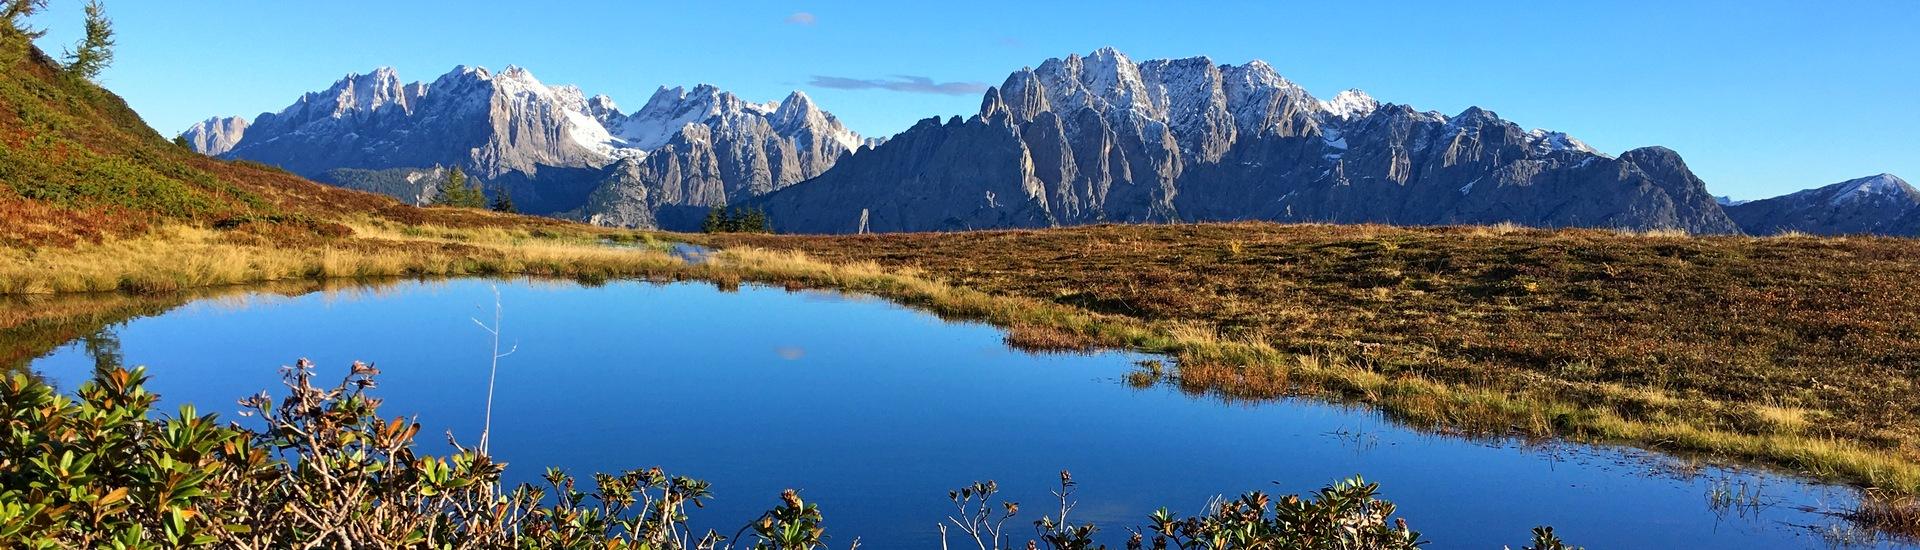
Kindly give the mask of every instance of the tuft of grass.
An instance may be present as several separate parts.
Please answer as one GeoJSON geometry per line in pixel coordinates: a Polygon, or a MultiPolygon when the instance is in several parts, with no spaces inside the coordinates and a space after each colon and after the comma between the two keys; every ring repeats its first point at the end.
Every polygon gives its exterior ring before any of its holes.
{"type": "Polygon", "coordinates": [[[1920,499],[1910,494],[1898,494],[1874,490],[1869,490],[1863,497],[1857,509],[1848,514],[1847,518],[1856,524],[1876,532],[1888,534],[1909,542],[1920,543],[1920,499]]]}
{"type": "Polygon", "coordinates": [[[1051,325],[1017,324],[1007,329],[1007,333],[1003,340],[1009,347],[1024,351],[1041,353],[1052,352],[1090,352],[1095,345],[1095,341],[1084,335],[1074,333],[1051,325]]]}

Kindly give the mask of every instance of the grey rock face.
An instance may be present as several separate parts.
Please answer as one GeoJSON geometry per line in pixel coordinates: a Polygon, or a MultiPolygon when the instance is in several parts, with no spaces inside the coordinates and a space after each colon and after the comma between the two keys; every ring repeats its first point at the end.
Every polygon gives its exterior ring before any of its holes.
{"type": "Polygon", "coordinates": [[[526,212],[561,215],[611,225],[653,227],[654,216],[636,211],[667,206],[713,206],[763,194],[822,173],[866,142],[798,91],[781,102],[751,103],[711,86],[659,90],[644,107],[628,116],[607,96],[588,97],[577,87],[544,85],[525,69],[511,66],[497,74],[479,67],[460,67],[430,83],[403,84],[392,68],[346,77],[324,91],[307,94],[281,112],[262,114],[223,144],[224,127],[202,122],[187,134],[202,153],[275,164],[314,179],[385,192],[418,201],[430,190],[405,176],[431,173],[427,167],[459,166],[494,192],[509,192],[526,212]]]}
{"type": "Polygon", "coordinates": [[[1749,234],[1768,235],[1791,231],[1822,235],[1871,234],[1902,236],[1920,236],[1920,192],[1907,182],[1891,174],[1878,174],[1773,198],[1747,202],[1726,207],[1728,214],[1749,234]]]}
{"type": "Polygon", "coordinates": [[[248,121],[241,117],[214,117],[197,123],[181,134],[195,151],[206,155],[217,156],[230,150],[241,141],[248,126],[248,121]]]}
{"type": "Polygon", "coordinates": [[[620,160],[610,171],[607,178],[591,192],[582,211],[571,216],[596,225],[616,227],[652,228],[659,226],[654,212],[658,204],[648,183],[654,181],[646,163],[633,158],[620,160]]]}
{"type": "Polygon", "coordinates": [[[1016,72],[984,96],[980,113],[965,122],[923,123],[820,177],[758,199],[783,232],[853,232],[863,209],[873,231],[909,231],[1099,223],[1262,219],[1266,220],[1437,224],[1514,222],[1528,225],[1682,229],[1700,234],[1739,232],[1674,152],[1650,147],[1611,158],[1562,133],[1523,129],[1477,107],[1452,117],[1376,101],[1353,89],[1321,102],[1262,62],[1221,66],[1206,58],[1136,62],[1109,48],[1084,56],[1069,56],[1016,72]]]}
{"type": "Polygon", "coordinates": [[[778,228],[807,228],[809,232],[848,233],[859,231],[864,216],[870,231],[882,232],[1055,226],[1058,222],[1050,214],[1045,186],[1037,177],[1022,140],[1004,126],[979,119],[963,122],[957,117],[943,124],[938,118],[926,119],[878,149],[845,158],[835,168],[815,179],[748,202],[749,206],[763,207],[778,228]]]}
{"type": "Polygon", "coordinates": [[[448,176],[446,167],[436,167],[426,168],[394,168],[378,170],[349,168],[340,168],[327,171],[314,181],[352,189],[384,194],[398,198],[412,205],[428,205],[448,176]]]}

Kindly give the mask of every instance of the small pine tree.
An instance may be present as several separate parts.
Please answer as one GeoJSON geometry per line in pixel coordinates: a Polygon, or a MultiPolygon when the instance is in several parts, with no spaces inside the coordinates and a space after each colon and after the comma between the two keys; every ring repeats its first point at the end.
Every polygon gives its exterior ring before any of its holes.
{"type": "Polygon", "coordinates": [[[182,148],[191,150],[194,147],[185,134],[181,134],[174,137],[172,141],[173,144],[182,148]]]}
{"type": "Polygon", "coordinates": [[[440,185],[432,202],[435,205],[469,208],[482,208],[487,206],[486,198],[477,181],[471,181],[458,166],[451,168],[446,178],[440,185]]]}
{"type": "Polygon", "coordinates": [[[26,23],[25,19],[32,16],[39,10],[46,7],[47,0],[0,0],[0,22],[10,27],[14,31],[31,40],[44,36],[45,31],[41,29],[35,29],[26,23]]]}
{"type": "Polygon", "coordinates": [[[85,33],[83,38],[75,47],[65,53],[66,67],[69,73],[89,80],[95,79],[113,60],[114,33],[111,20],[106,17],[103,4],[98,0],[90,0],[84,9],[85,15],[85,33]]]}
{"type": "Polygon", "coordinates": [[[495,188],[495,195],[490,207],[493,211],[507,213],[518,213],[513,201],[512,196],[504,186],[500,186],[495,188]]]}
{"type": "Polygon", "coordinates": [[[769,221],[764,211],[758,208],[751,208],[742,210],[736,230],[741,232],[762,233],[770,232],[769,221]]]}
{"type": "Polygon", "coordinates": [[[723,207],[715,206],[710,209],[702,225],[702,231],[705,233],[719,233],[727,231],[727,217],[723,207]]]}
{"type": "Polygon", "coordinates": [[[469,208],[488,208],[488,202],[483,185],[480,181],[476,179],[462,177],[467,183],[464,195],[464,201],[461,206],[469,208]]]}

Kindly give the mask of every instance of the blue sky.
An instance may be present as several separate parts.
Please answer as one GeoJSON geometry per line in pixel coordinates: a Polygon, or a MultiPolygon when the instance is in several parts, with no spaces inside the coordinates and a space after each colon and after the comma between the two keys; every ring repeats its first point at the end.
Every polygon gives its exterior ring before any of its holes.
{"type": "MultiPolygon", "coordinates": [[[[1752,199],[1886,171],[1920,182],[1920,1],[1785,2],[1781,1],[1471,2],[1055,2],[976,0],[965,2],[413,1],[105,0],[120,34],[118,58],[102,80],[168,135],[204,117],[280,110],[304,92],[321,89],[346,73],[393,65],[406,80],[429,80],[460,64],[525,66],[548,84],[572,83],[636,109],[658,86],[712,83],[755,101],[775,100],[799,88],[862,134],[890,135],[927,116],[975,113],[978,84],[998,84],[1009,72],[1054,57],[1113,45],[1137,60],[1204,55],[1224,64],[1263,59],[1322,99],[1346,88],[1363,88],[1378,99],[1452,114],[1477,104],[1524,126],[1564,130],[1611,154],[1647,144],[1676,148],[1714,192],[1752,199]]],[[[36,22],[54,31],[42,42],[51,50],[76,38],[79,0],[57,0],[36,22]]]]}

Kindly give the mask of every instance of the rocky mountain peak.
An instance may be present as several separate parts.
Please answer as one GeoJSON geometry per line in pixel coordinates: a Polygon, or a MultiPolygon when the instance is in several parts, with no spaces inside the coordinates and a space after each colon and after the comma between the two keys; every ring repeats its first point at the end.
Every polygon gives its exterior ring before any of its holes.
{"type": "Polygon", "coordinates": [[[496,76],[498,78],[527,81],[537,83],[538,81],[530,71],[517,65],[509,64],[496,76]]]}
{"type": "Polygon", "coordinates": [[[1331,99],[1320,103],[1321,107],[1331,115],[1339,119],[1348,120],[1366,117],[1379,109],[1380,103],[1362,90],[1356,89],[1348,89],[1338,93],[1331,99]]]}
{"type": "Polygon", "coordinates": [[[587,108],[590,115],[599,122],[605,124],[612,120],[620,118],[624,116],[612,98],[603,94],[593,96],[587,100],[587,108]]]}
{"type": "Polygon", "coordinates": [[[1891,200],[1911,202],[1920,202],[1920,192],[1902,179],[1887,172],[1877,175],[1854,179],[1832,185],[1826,189],[1831,189],[1831,202],[1838,204],[1862,201],[1881,200],[1891,200]]]}
{"type": "Polygon", "coordinates": [[[397,106],[403,109],[408,108],[410,99],[395,70],[390,67],[381,67],[365,74],[350,74],[337,81],[326,91],[309,95],[312,104],[331,108],[331,114],[340,116],[356,112],[369,112],[390,106],[397,106]]]}
{"type": "Polygon", "coordinates": [[[218,155],[228,151],[243,138],[249,122],[244,117],[234,116],[232,117],[213,117],[195,124],[181,134],[195,151],[210,155],[218,155]]]}

